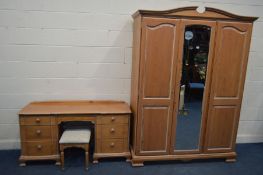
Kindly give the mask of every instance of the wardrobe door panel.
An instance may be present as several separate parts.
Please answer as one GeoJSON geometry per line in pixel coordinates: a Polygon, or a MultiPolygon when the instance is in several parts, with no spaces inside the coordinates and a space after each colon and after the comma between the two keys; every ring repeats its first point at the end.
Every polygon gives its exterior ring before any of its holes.
{"type": "MultiPolygon", "coordinates": [[[[234,27],[230,26],[226,26],[221,29],[221,36],[218,40],[219,44],[217,52],[218,56],[216,57],[218,58],[215,67],[217,68],[216,79],[214,88],[214,98],[238,98],[239,92],[239,88],[243,82],[240,81],[242,77],[242,73],[240,74],[244,60],[242,51],[245,46],[246,34],[240,30],[234,27]]],[[[218,26],[221,27],[221,25],[218,26]]]]}
{"type": "Polygon", "coordinates": [[[213,67],[212,83],[209,107],[209,115],[207,124],[205,152],[221,152],[234,151],[234,147],[235,143],[239,117],[245,78],[248,55],[250,41],[251,29],[252,25],[248,23],[230,22],[218,22],[217,33],[217,41],[215,51],[215,57],[213,67]]]}
{"type": "Polygon", "coordinates": [[[145,150],[153,150],[161,152],[166,152],[167,136],[168,128],[169,108],[167,107],[157,107],[153,106],[151,107],[144,107],[143,111],[142,120],[143,132],[142,130],[143,135],[142,150],[141,148],[142,153],[145,150]],[[157,143],[156,138],[157,137],[159,141],[157,143]]]}
{"type": "Polygon", "coordinates": [[[173,103],[174,81],[175,76],[176,50],[178,41],[177,36],[179,20],[173,19],[151,18],[143,18],[142,25],[140,71],[139,100],[139,109],[141,109],[138,114],[138,125],[137,144],[139,144],[135,152],[140,155],[149,155],[168,154],[168,148],[171,126],[171,117],[173,109],[173,103]]]}
{"type": "Polygon", "coordinates": [[[174,45],[175,29],[173,24],[163,23],[164,24],[153,25],[149,25],[145,26],[145,44],[146,48],[144,49],[145,53],[144,58],[144,71],[143,76],[144,80],[143,91],[144,98],[170,98],[171,92],[171,88],[172,84],[171,83],[173,64],[174,45]]]}
{"type": "Polygon", "coordinates": [[[208,144],[210,148],[216,147],[215,148],[219,147],[224,148],[228,148],[230,144],[231,146],[231,141],[233,140],[233,136],[235,125],[237,119],[236,114],[237,108],[234,106],[216,106],[212,109],[211,114],[212,117],[210,124],[214,127],[210,128],[210,133],[213,137],[210,138],[208,144]]]}

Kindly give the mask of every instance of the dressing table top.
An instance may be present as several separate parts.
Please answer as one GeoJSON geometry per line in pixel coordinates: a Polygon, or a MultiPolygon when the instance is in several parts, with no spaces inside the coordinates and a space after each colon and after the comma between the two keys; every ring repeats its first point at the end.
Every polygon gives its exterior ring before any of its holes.
{"type": "Polygon", "coordinates": [[[19,115],[41,115],[60,114],[130,114],[131,112],[129,105],[125,102],[121,101],[113,101],[91,100],[81,100],[79,101],[49,101],[33,102],[24,107],[19,113],[19,115]]]}

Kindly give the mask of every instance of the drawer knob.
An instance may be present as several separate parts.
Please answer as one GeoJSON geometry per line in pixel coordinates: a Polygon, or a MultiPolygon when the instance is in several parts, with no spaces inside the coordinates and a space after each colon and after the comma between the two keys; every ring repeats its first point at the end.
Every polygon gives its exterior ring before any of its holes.
{"type": "Polygon", "coordinates": [[[37,130],[36,132],[38,135],[41,134],[41,130],[37,130]]]}
{"type": "Polygon", "coordinates": [[[40,118],[36,118],[36,123],[40,123],[40,118]]]}
{"type": "Polygon", "coordinates": [[[116,146],[115,145],[113,142],[109,145],[112,147],[116,146]]]}
{"type": "Polygon", "coordinates": [[[115,121],[115,117],[111,117],[111,121],[115,121]]]}
{"type": "Polygon", "coordinates": [[[115,132],[115,129],[113,128],[111,128],[110,132],[113,133],[115,132]]]}
{"type": "Polygon", "coordinates": [[[42,149],[42,145],[37,145],[37,149],[40,150],[42,149]]]}

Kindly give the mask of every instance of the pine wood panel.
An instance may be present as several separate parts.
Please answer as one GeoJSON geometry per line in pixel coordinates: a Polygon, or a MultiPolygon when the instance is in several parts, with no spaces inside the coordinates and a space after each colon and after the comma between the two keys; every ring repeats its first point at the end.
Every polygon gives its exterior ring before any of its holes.
{"type": "Polygon", "coordinates": [[[168,154],[168,139],[170,136],[170,125],[172,112],[175,72],[176,50],[178,42],[177,38],[178,34],[177,26],[180,21],[172,19],[148,18],[143,18],[142,21],[141,48],[139,90],[139,102],[138,123],[136,151],[137,154],[145,155],[158,154],[168,154]],[[150,135],[155,135],[154,140],[150,135]]]}
{"type": "MultiPolygon", "coordinates": [[[[244,56],[242,59],[243,52],[241,51],[245,49],[246,33],[239,29],[235,27],[231,26],[223,26],[219,37],[218,42],[219,43],[217,52],[215,69],[216,73],[214,83],[214,98],[218,99],[219,98],[239,98],[239,91],[240,87],[243,82],[241,81],[242,75],[242,67],[244,60],[244,56]]],[[[220,23],[218,27],[221,27],[220,23]]]]}
{"type": "Polygon", "coordinates": [[[174,51],[173,53],[174,38],[175,32],[173,24],[168,24],[164,23],[162,24],[156,24],[158,25],[150,24],[146,24],[145,29],[145,43],[146,47],[144,51],[144,56],[145,60],[144,65],[143,82],[143,98],[170,98],[172,85],[171,83],[172,73],[173,57],[174,51]]]}
{"type": "Polygon", "coordinates": [[[252,24],[236,22],[218,22],[217,35],[217,40],[215,53],[211,91],[210,99],[209,114],[207,125],[205,151],[210,152],[218,152],[233,151],[235,143],[239,117],[243,91],[245,78],[248,55],[251,33],[252,24]]]}
{"type": "Polygon", "coordinates": [[[152,18],[143,18],[142,35],[142,41],[140,70],[141,74],[140,81],[140,99],[152,101],[155,100],[161,100],[166,101],[172,99],[174,76],[174,71],[175,57],[176,53],[175,51],[175,47],[178,42],[177,37],[177,27],[178,21],[176,20],[152,18]]]}
{"type": "Polygon", "coordinates": [[[235,128],[235,124],[237,121],[236,112],[237,108],[234,106],[216,106],[211,110],[213,110],[211,114],[212,114],[213,117],[211,118],[210,125],[213,126],[209,131],[209,134],[213,136],[209,139],[209,143],[208,144],[210,149],[217,148],[219,147],[222,148],[230,149],[231,147],[232,142],[234,135],[233,129],[235,128]]]}
{"type": "Polygon", "coordinates": [[[141,152],[147,151],[156,152],[164,152],[164,154],[167,150],[168,131],[169,125],[168,127],[169,113],[169,108],[167,107],[144,107],[142,117],[143,115],[142,122],[143,120],[142,127],[143,125],[142,132],[143,136],[142,134],[141,152]]]}

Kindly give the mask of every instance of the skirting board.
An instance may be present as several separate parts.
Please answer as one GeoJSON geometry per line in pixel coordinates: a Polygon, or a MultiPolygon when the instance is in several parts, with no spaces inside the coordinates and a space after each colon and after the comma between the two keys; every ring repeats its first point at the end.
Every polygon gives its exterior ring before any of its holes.
{"type": "Polygon", "coordinates": [[[261,135],[238,135],[237,138],[237,143],[256,143],[263,142],[263,136],[261,135]]]}
{"type": "Polygon", "coordinates": [[[0,140],[0,150],[7,150],[16,149],[20,149],[20,140],[18,139],[16,140],[0,140]]]}
{"type": "MultiPolygon", "coordinates": [[[[237,139],[237,143],[254,143],[263,142],[263,136],[259,135],[238,135],[237,139]]],[[[20,141],[19,139],[15,140],[11,140],[12,139],[8,140],[0,140],[0,150],[7,150],[16,149],[20,149],[20,141]]]]}

